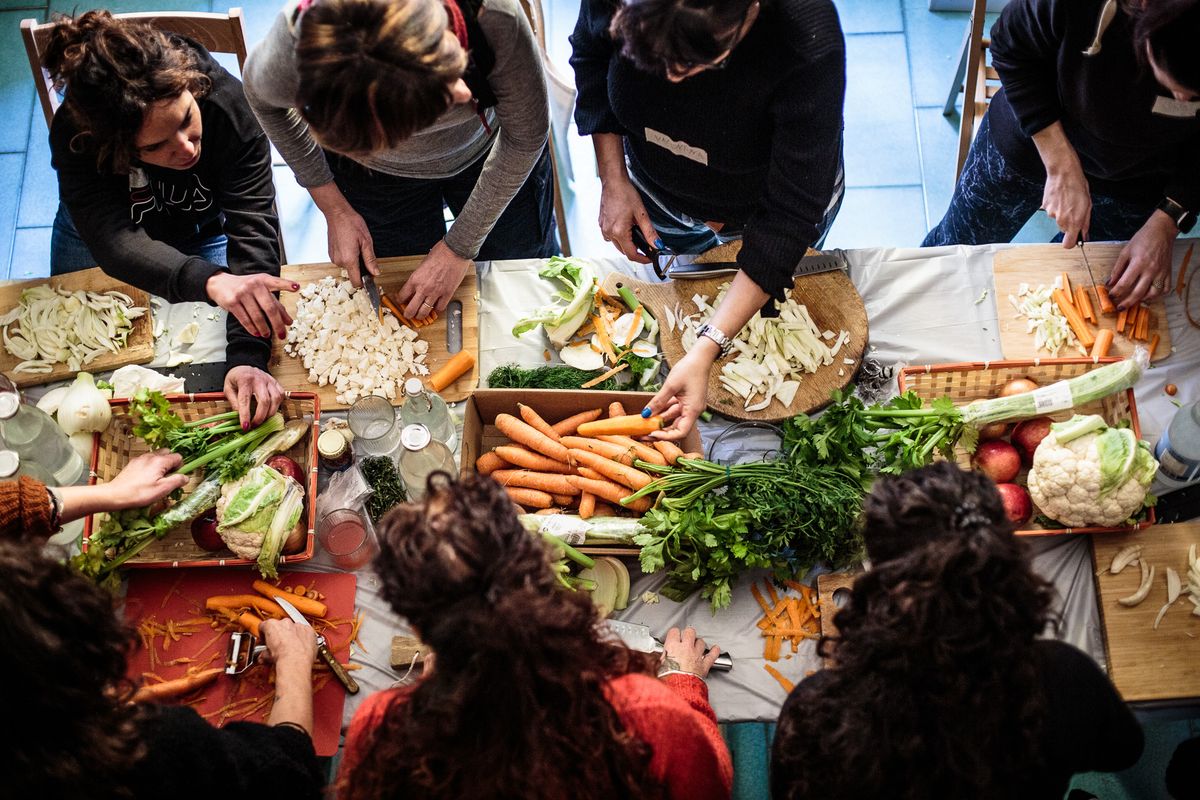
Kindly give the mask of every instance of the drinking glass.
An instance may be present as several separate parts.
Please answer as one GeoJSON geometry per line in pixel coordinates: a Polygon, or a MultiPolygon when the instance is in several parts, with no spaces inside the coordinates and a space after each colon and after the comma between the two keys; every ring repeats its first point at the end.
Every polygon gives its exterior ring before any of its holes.
{"type": "Polygon", "coordinates": [[[364,455],[391,455],[398,448],[402,429],[397,423],[395,411],[387,399],[377,396],[369,396],[356,401],[347,414],[349,426],[355,437],[355,447],[364,455]]]}
{"type": "Polygon", "coordinates": [[[378,544],[368,522],[360,512],[349,509],[335,509],[324,514],[318,521],[316,535],[321,546],[329,555],[336,566],[347,571],[355,571],[367,565],[378,551],[378,544]]]}

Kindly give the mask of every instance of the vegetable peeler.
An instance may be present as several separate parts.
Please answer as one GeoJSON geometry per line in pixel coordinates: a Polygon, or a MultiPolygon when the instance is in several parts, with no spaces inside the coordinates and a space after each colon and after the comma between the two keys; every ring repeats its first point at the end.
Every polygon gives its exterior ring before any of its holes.
{"type": "Polygon", "coordinates": [[[232,633],[227,649],[225,665],[225,674],[232,675],[240,675],[256,664],[261,654],[267,650],[266,645],[257,644],[257,637],[247,631],[237,631],[232,633]]]}

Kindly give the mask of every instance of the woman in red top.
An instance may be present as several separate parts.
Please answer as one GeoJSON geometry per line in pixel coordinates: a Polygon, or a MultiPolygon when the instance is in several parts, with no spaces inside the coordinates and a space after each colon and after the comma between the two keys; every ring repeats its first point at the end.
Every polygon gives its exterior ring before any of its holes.
{"type": "Polygon", "coordinates": [[[562,590],[549,566],[542,542],[523,529],[505,492],[489,477],[470,477],[453,484],[440,472],[431,479],[423,502],[395,508],[383,521],[376,569],[383,584],[382,593],[396,613],[406,618],[436,655],[436,668],[414,685],[378,693],[362,704],[347,731],[338,794],[343,798],[649,798],[729,798],[732,777],[731,759],[718,731],[703,680],[719,648],[704,656],[704,643],[690,630],[669,636],[664,664],[606,639],[588,594],[562,590]]]}

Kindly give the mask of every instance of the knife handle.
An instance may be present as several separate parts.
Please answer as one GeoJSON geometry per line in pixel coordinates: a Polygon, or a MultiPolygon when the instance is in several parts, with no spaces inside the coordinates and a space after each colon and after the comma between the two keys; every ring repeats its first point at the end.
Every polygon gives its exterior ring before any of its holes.
{"type": "Polygon", "coordinates": [[[348,694],[356,694],[359,690],[359,686],[353,677],[349,675],[341,664],[325,644],[318,644],[318,653],[322,659],[329,667],[336,678],[345,688],[348,694]]]}

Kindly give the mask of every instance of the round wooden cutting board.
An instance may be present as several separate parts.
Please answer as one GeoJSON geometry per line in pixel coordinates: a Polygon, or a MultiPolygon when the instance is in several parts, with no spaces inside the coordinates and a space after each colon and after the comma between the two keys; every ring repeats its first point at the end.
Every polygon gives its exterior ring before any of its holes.
{"type": "MultiPolygon", "coordinates": [[[[862,299],[847,275],[839,270],[796,278],[793,293],[794,300],[805,305],[812,319],[821,330],[847,331],[851,337],[830,363],[811,374],[804,374],[792,403],[786,407],[775,398],[766,409],[754,412],[744,411],[744,401],[724,388],[719,380],[720,370],[728,359],[719,359],[710,375],[708,401],[710,410],[735,419],[776,421],[821,408],[829,402],[831,392],[850,383],[859,368],[869,333],[867,315],[862,299]],[[844,364],[844,358],[854,359],[854,365],[844,364]]],[[[711,304],[723,284],[732,280],[733,274],[694,280],[685,279],[654,283],[640,281],[618,273],[612,273],[604,280],[603,289],[613,295],[620,286],[628,286],[659,322],[661,349],[670,367],[684,356],[680,330],[666,330],[665,308],[675,314],[677,305],[684,317],[697,312],[692,297],[705,294],[711,304]]]]}

